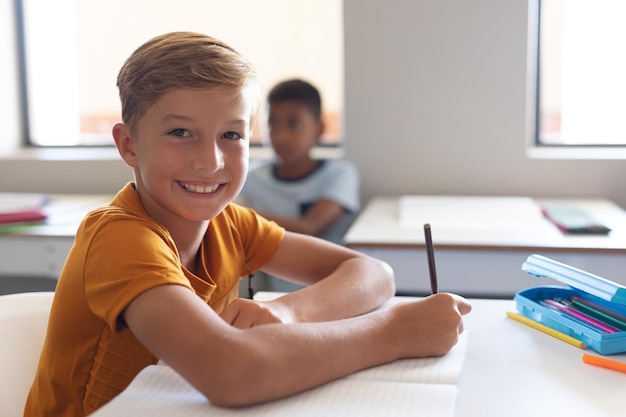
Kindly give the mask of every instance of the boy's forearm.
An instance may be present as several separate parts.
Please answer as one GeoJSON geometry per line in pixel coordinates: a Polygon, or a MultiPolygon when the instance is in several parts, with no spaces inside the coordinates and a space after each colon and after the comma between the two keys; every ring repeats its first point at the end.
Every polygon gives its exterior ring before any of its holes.
{"type": "Polygon", "coordinates": [[[463,329],[462,317],[471,310],[470,304],[460,297],[445,293],[440,293],[421,300],[402,303],[361,316],[331,322],[311,323],[278,324],[254,327],[240,332],[235,343],[225,347],[231,354],[232,363],[221,364],[223,369],[229,369],[226,381],[219,379],[219,393],[228,395],[240,392],[234,397],[220,399],[222,405],[241,405],[281,398],[316,386],[363,369],[393,361],[400,358],[438,356],[445,354],[453,347],[463,329]]]}
{"type": "Polygon", "coordinates": [[[386,263],[368,257],[357,257],[345,261],[332,273],[321,281],[280,298],[276,302],[284,305],[293,311],[296,321],[308,322],[334,320],[356,316],[373,310],[379,307],[395,294],[395,287],[393,271],[386,263]]]}
{"type": "Polygon", "coordinates": [[[240,406],[276,399],[308,389],[359,370],[405,357],[435,356],[444,354],[455,344],[462,329],[462,316],[471,310],[469,304],[458,296],[442,293],[420,300],[402,303],[367,314],[342,320],[314,323],[266,324],[241,330],[229,325],[187,288],[175,285],[162,285],[142,293],[125,310],[124,317],[130,329],[143,344],[158,357],[171,366],[215,404],[226,406],[240,406]],[[162,305],[170,305],[171,309],[164,309],[162,305]]]}
{"type": "Polygon", "coordinates": [[[389,341],[393,326],[390,312],[385,311],[349,319],[327,323],[298,323],[290,325],[271,325],[255,327],[244,331],[248,333],[235,348],[231,350],[232,358],[237,358],[238,365],[229,369],[221,378],[213,378],[208,391],[202,390],[213,403],[224,406],[240,406],[277,399],[314,387],[365,368],[392,361],[399,357],[395,343],[389,341]],[[216,380],[220,384],[213,385],[216,380]]]}

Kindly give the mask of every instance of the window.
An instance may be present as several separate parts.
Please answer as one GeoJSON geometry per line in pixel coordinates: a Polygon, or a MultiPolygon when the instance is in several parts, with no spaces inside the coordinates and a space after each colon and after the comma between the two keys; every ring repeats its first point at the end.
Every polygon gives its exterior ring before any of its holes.
{"type": "MultiPolygon", "coordinates": [[[[186,30],[202,32],[221,39],[249,58],[257,68],[266,92],[276,83],[287,78],[304,78],[318,87],[322,95],[327,131],[321,143],[336,145],[342,141],[343,95],[343,8],[341,0],[317,0],[303,1],[281,0],[180,0],[165,2],[146,0],[114,0],[100,1],[62,0],[16,0],[23,25],[22,31],[28,143],[38,146],[79,146],[112,145],[111,130],[113,123],[121,120],[119,99],[115,82],[120,67],[133,50],[152,37],[170,31],[186,30]]],[[[263,142],[267,115],[260,113],[252,141],[257,144],[263,142]]]]}
{"type": "Polygon", "coordinates": [[[623,52],[623,41],[626,37],[626,26],[622,23],[626,17],[626,3],[622,0],[539,0],[539,31],[538,54],[536,140],[537,145],[611,146],[626,145],[626,125],[623,121],[626,116],[626,56],[623,52]]]}

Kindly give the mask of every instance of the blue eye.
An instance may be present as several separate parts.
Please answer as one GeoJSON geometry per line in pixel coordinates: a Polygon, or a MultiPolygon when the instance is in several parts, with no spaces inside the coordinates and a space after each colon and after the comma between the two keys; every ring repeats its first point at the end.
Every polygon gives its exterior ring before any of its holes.
{"type": "Polygon", "coordinates": [[[242,139],[243,139],[243,136],[235,132],[230,131],[225,133],[224,134],[223,136],[227,139],[235,140],[242,139]]]}
{"type": "Polygon", "coordinates": [[[174,129],[168,132],[169,135],[182,137],[189,136],[189,134],[186,129],[178,128],[176,129],[174,129]]]}

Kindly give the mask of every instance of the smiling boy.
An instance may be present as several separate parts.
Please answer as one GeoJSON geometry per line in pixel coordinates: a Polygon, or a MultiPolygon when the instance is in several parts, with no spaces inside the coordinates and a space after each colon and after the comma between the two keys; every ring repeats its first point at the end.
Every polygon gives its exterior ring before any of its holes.
{"type": "Polygon", "coordinates": [[[242,188],[247,173],[249,137],[262,92],[252,66],[234,50],[216,39],[198,33],[176,32],[153,38],[131,54],[118,75],[123,121],[113,127],[113,136],[121,157],[133,170],[135,178],[116,195],[109,206],[90,213],[82,222],[58,283],[40,363],[25,407],[25,416],[82,416],[90,414],[122,391],[143,368],[160,360],[173,368],[216,405],[241,406],[280,398],[321,384],[361,369],[405,357],[443,355],[455,344],[462,327],[462,316],[471,309],[467,301],[446,293],[369,314],[394,294],[393,272],[385,263],[323,240],[290,232],[250,210],[231,203],[242,188]],[[269,303],[237,298],[239,278],[262,267],[271,273],[288,277],[307,286],[269,303]]]}

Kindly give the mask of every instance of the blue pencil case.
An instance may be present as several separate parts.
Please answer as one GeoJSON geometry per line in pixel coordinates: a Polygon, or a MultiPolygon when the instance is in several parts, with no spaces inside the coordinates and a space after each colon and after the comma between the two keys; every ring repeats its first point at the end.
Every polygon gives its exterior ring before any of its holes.
{"type": "Polygon", "coordinates": [[[549,278],[557,280],[567,286],[548,285],[529,288],[518,292],[514,298],[518,310],[520,314],[581,341],[594,351],[606,355],[626,352],[626,287],[606,279],[537,254],[528,256],[521,269],[540,278],[549,278]]]}

